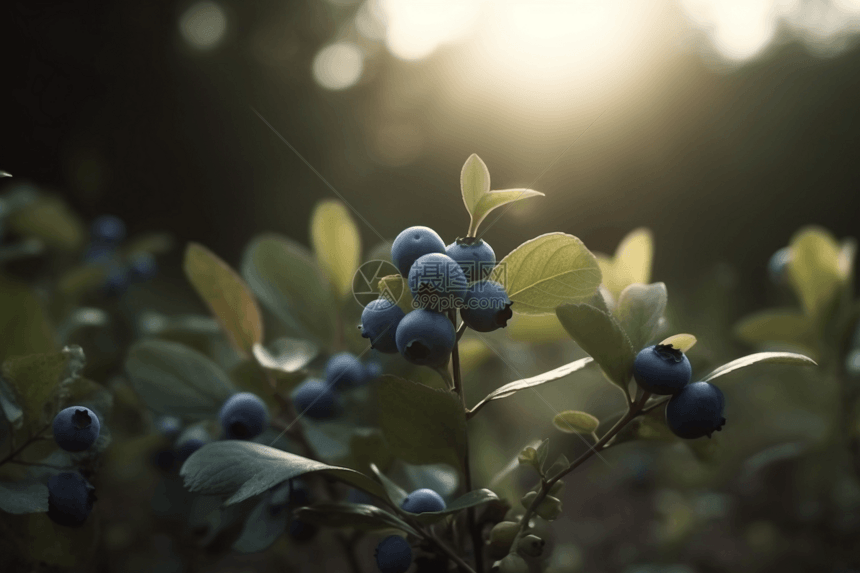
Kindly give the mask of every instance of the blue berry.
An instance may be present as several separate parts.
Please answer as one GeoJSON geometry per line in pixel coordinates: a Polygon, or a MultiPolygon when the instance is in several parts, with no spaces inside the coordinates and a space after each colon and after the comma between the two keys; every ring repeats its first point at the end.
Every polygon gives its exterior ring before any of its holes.
{"type": "Polygon", "coordinates": [[[86,450],[94,444],[100,434],[100,422],[94,411],[82,406],[72,406],[60,411],[54,419],[53,424],[53,431],[54,439],[58,446],[64,450],[72,452],[78,452],[86,450]]]}
{"type": "Polygon", "coordinates": [[[129,269],[132,279],[138,281],[143,282],[154,278],[157,272],[157,264],[154,256],[149,253],[142,253],[137,255],[131,260],[129,269]]]}
{"type": "Polygon", "coordinates": [[[381,573],[405,573],[411,565],[413,559],[411,546],[402,536],[392,535],[383,539],[377,546],[375,553],[377,565],[381,573]]]}
{"type": "Polygon", "coordinates": [[[470,239],[458,239],[446,247],[446,254],[459,264],[463,270],[469,282],[486,279],[496,264],[495,253],[489,244],[481,239],[470,239]]]}
{"type": "Polygon", "coordinates": [[[299,415],[303,414],[315,419],[326,419],[334,417],[337,413],[338,407],[338,402],[337,397],[323,380],[311,378],[306,380],[302,383],[293,391],[292,396],[293,403],[299,415]]]}
{"type": "Polygon", "coordinates": [[[767,268],[770,279],[774,284],[781,285],[787,283],[787,266],[790,259],[791,252],[789,247],[784,247],[774,252],[769,260],[767,268]]]}
{"type": "Polygon", "coordinates": [[[114,245],[110,244],[93,242],[89,245],[86,250],[83,257],[86,263],[97,265],[106,265],[112,262],[116,257],[116,250],[114,245]]]}
{"type": "Polygon", "coordinates": [[[693,439],[705,436],[711,437],[713,431],[720,431],[726,421],[723,416],[724,406],[724,395],[716,386],[706,382],[696,382],[686,386],[671,398],[666,407],[666,422],[671,431],[679,437],[686,439],[693,439]]]}
{"type": "Polygon", "coordinates": [[[413,364],[433,367],[445,365],[456,341],[456,334],[453,324],[445,315],[428,310],[420,309],[411,312],[403,318],[397,328],[396,339],[398,350],[405,359],[413,364]]]}
{"type": "Polygon", "coordinates": [[[393,242],[391,251],[392,261],[403,277],[407,277],[414,262],[422,256],[432,253],[445,254],[445,245],[440,236],[432,229],[422,226],[415,226],[406,229],[399,234],[393,242]]]}
{"type": "Polygon", "coordinates": [[[268,410],[262,399],[250,392],[241,392],[230,397],[222,406],[219,417],[227,439],[250,440],[261,434],[268,423],[268,410]]]}
{"type": "Polygon", "coordinates": [[[76,527],[82,525],[92,511],[93,504],[96,499],[93,486],[82,476],[76,472],[65,472],[49,477],[48,482],[48,517],[57,524],[69,527],[76,527]]]}
{"type": "Polygon", "coordinates": [[[384,353],[397,353],[397,348],[395,338],[396,329],[405,314],[401,308],[391,300],[384,298],[380,298],[369,303],[362,312],[361,336],[370,340],[372,348],[384,353]]]}
{"type": "Polygon", "coordinates": [[[415,304],[422,308],[427,308],[439,312],[460,307],[468,289],[468,283],[465,274],[459,264],[445,254],[432,253],[423,256],[416,260],[411,269],[408,276],[408,282],[415,304]]]}
{"type": "Polygon", "coordinates": [[[446,505],[443,499],[438,493],[431,489],[427,488],[422,488],[412,492],[405,498],[401,504],[401,508],[406,511],[412,513],[438,512],[445,510],[446,505]]]}
{"type": "Polygon", "coordinates": [[[178,445],[177,454],[177,462],[181,465],[195,452],[208,443],[208,440],[204,440],[199,438],[190,438],[183,441],[178,445]]]}
{"type": "Polygon", "coordinates": [[[107,272],[107,276],[103,285],[103,289],[108,296],[117,296],[122,294],[127,290],[129,282],[129,274],[127,269],[121,265],[111,264],[107,272]]]}
{"type": "Polygon", "coordinates": [[[364,367],[364,377],[365,383],[370,382],[379,378],[382,374],[382,367],[379,362],[372,361],[367,363],[364,367]]]}
{"type": "Polygon", "coordinates": [[[503,286],[497,282],[488,280],[474,283],[470,288],[466,295],[463,307],[460,313],[463,320],[469,328],[479,332],[489,332],[507,326],[507,321],[512,317],[511,302],[503,286]]]}
{"type": "Polygon", "coordinates": [[[340,389],[360,386],[364,381],[364,368],[360,360],[354,354],[347,352],[342,352],[331,357],[326,364],[325,375],[327,383],[333,388],[340,389]]]}
{"type": "Polygon", "coordinates": [[[155,423],[156,431],[160,434],[170,439],[175,439],[179,434],[182,429],[182,423],[179,418],[172,416],[160,416],[155,423]]]}
{"type": "Polygon", "coordinates": [[[91,228],[91,233],[93,240],[106,243],[118,243],[124,240],[126,236],[126,227],[124,222],[117,217],[109,215],[105,215],[97,218],[93,221],[91,228]]]}
{"type": "Polygon", "coordinates": [[[634,363],[633,374],[638,385],[644,390],[651,393],[661,395],[669,395],[678,393],[690,382],[692,373],[690,362],[683,352],[668,345],[659,344],[644,348],[638,354],[634,363]]]}

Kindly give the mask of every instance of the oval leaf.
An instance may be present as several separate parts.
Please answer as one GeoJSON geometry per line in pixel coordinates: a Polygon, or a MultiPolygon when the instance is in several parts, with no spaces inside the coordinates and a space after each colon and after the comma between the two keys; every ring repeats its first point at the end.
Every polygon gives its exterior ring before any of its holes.
{"type": "Polygon", "coordinates": [[[647,284],[650,280],[653,255],[653,238],[650,230],[643,227],[634,230],[624,237],[616,250],[614,257],[599,256],[598,258],[603,276],[603,283],[611,294],[616,297],[629,285],[635,283],[647,284]]]}
{"type": "Polygon", "coordinates": [[[305,247],[291,240],[275,235],[264,235],[254,240],[247,249],[243,257],[241,274],[261,303],[265,306],[287,326],[293,336],[312,338],[325,345],[332,343],[335,323],[335,311],[329,286],[320,271],[315,259],[305,247]]]}
{"type": "Polygon", "coordinates": [[[309,473],[321,473],[384,499],[385,494],[380,485],[367,476],[353,470],[329,465],[257,443],[234,440],[225,440],[208,444],[191,455],[181,468],[180,473],[188,490],[208,495],[231,495],[224,505],[232,505],[264,492],[283,481],[309,473]]]}
{"type": "Polygon", "coordinates": [[[406,313],[414,310],[413,301],[413,297],[409,288],[408,288],[406,279],[400,275],[389,275],[379,279],[375,290],[380,293],[380,296],[394,302],[406,313]]]}
{"type": "Polygon", "coordinates": [[[225,262],[200,244],[190,243],[186,249],[183,268],[188,279],[221,325],[228,339],[238,351],[247,357],[251,355],[255,344],[259,344],[263,338],[263,324],[259,309],[247,285],[225,262]]]}
{"type": "Polygon", "coordinates": [[[408,493],[402,488],[382,473],[375,464],[369,464],[372,471],[380,481],[387,495],[386,499],[388,499],[395,507],[400,508],[408,493]]]}
{"type": "Polygon", "coordinates": [[[50,196],[40,196],[36,200],[20,210],[10,215],[8,219],[9,228],[23,236],[37,238],[49,246],[62,251],[73,252],[81,248],[86,240],[86,228],[83,222],[76,213],[71,210],[61,198],[50,196]]]}
{"type": "Polygon", "coordinates": [[[21,481],[19,482],[0,482],[0,510],[7,513],[16,514],[43,513],[48,511],[48,490],[45,484],[21,481]]]}
{"type": "Polygon", "coordinates": [[[470,418],[487,403],[491,401],[508,397],[521,390],[541,385],[565,377],[574,372],[582,369],[594,360],[590,357],[586,357],[533,377],[519,380],[506,384],[490,393],[470,410],[468,414],[470,418]]]}
{"type": "Polygon", "coordinates": [[[631,378],[635,354],[630,341],[619,324],[611,315],[591,306],[582,304],[560,306],[556,311],[557,316],[574,341],[597,362],[608,379],[621,388],[629,398],[628,384],[631,378]]]}
{"type": "Polygon", "coordinates": [[[823,228],[812,226],[801,229],[792,239],[789,246],[790,252],[787,268],[791,283],[807,314],[818,319],[829,307],[841,286],[843,278],[840,266],[840,246],[832,235],[823,228]]]}
{"type": "Polygon", "coordinates": [[[253,509],[246,520],[241,533],[233,544],[232,549],[240,553],[256,553],[264,551],[269,547],[282,535],[286,532],[291,518],[290,512],[285,509],[276,515],[272,515],[270,496],[266,495],[253,509]]]}
{"type": "Polygon", "coordinates": [[[296,517],[301,520],[321,526],[338,528],[347,527],[365,531],[396,529],[418,536],[419,534],[408,524],[398,517],[378,507],[371,505],[340,502],[338,503],[318,503],[308,507],[303,507],[296,510],[296,517]]]}
{"type": "Polygon", "coordinates": [[[785,352],[764,352],[750,355],[737,359],[718,368],[702,379],[702,381],[709,382],[717,378],[746,367],[761,363],[804,365],[810,365],[817,366],[817,363],[812,359],[800,354],[785,352]]]}
{"type": "Polygon", "coordinates": [[[511,308],[515,313],[530,314],[552,314],[559,305],[586,302],[594,295],[601,281],[601,276],[595,257],[577,237],[561,233],[549,233],[522,244],[504,258],[494,269],[491,278],[504,286],[509,297],[514,303],[511,308]]]}
{"type": "Polygon", "coordinates": [[[649,285],[635,283],[630,285],[623,290],[619,297],[614,312],[625,332],[628,336],[635,351],[642,349],[652,340],[657,331],[660,319],[665,311],[668,297],[665,283],[659,282],[649,285]]]}
{"type": "Polygon", "coordinates": [[[697,340],[694,335],[685,333],[671,336],[663,340],[658,344],[666,345],[670,345],[674,348],[686,353],[696,344],[697,340]]]}
{"type": "Polygon", "coordinates": [[[566,433],[590,434],[596,431],[600,423],[597,418],[584,412],[568,410],[560,413],[553,417],[553,425],[559,430],[566,433]]]}
{"type": "Polygon", "coordinates": [[[466,161],[461,171],[460,181],[461,185],[461,191],[466,208],[474,220],[475,216],[475,209],[482,197],[486,194],[490,192],[490,175],[486,165],[477,154],[472,154],[466,161]]]}
{"type": "Polygon", "coordinates": [[[816,343],[814,324],[810,317],[800,311],[793,309],[775,309],[758,312],[746,317],[735,326],[735,335],[748,344],[755,345],[770,343],[783,343],[808,347],[814,347],[816,343]]]}
{"type": "Polygon", "coordinates": [[[386,374],[381,379],[378,392],[380,413],[379,418],[380,426],[395,456],[409,463],[416,464],[447,463],[461,469],[465,449],[466,417],[460,401],[454,393],[446,390],[434,389],[424,385],[386,374]]]}
{"type": "Polygon", "coordinates": [[[144,340],[131,347],[125,365],[131,384],[149,408],[158,413],[191,419],[201,419],[210,417],[216,414],[225,400],[233,394],[234,388],[228,375],[208,357],[181,344],[158,340],[144,340]]]}
{"type": "Polygon", "coordinates": [[[529,189],[522,188],[490,191],[482,196],[471,213],[472,217],[470,226],[469,235],[472,236],[477,233],[477,229],[490,212],[499,207],[517,201],[538,196],[544,196],[544,193],[529,189]]]}
{"type": "Polygon", "coordinates": [[[328,200],[318,203],[311,217],[311,243],[319,266],[328,279],[336,296],[342,298],[351,292],[353,277],[360,263],[361,241],[358,229],[346,206],[335,200],[328,200]]]}
{"type": "Polygon", "coordinates": [[[453,515],[469,508],[478,506],[499,499],[495,493],[488,489],[479,489],[467,493],[447,505],[445,510],[438,512],[426,512],[419,514],[410,514],[418,521],[425,524],[431,524],[440,521],[446,516],[453,515]]]}

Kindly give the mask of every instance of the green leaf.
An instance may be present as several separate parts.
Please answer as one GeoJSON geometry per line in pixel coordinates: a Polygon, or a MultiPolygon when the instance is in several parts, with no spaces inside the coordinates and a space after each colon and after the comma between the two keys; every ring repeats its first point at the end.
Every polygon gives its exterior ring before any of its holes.
{"type": "Polygon", "coordinates": [[[397,529],[419,537],[415,529],[398,517],[374,505],[336,502],[334,503],[317,503],[312,506],[299,508],[296,512],[296,517],[303,521],[326,527],[339,528],[352,528],[363,531],[373,531],[391,529],[397,529]]]}
{"type": "Polygon", "coordinates": [[[87,236],[86,227],[81,219],[58,197],[43,195],[22,209],[15,212],[7,219],[9,228],[15,232],[28,237],[38,238],[46,245],[56,249],[68,252],[78,251],[83,245],[87,236]]]}
{"type": "Polygon", "coordinates": [[[664,407],[660,407],[646,414],[638,416],[623,428],[619,432],[609,443],[613,446],[629,441],[640,440],[671,442],[679,440],[669,429],[665,422],[664,407]]]}
{"type": "Polygon", "coordinates": [[[726,375],[737,370],[761,363],[803,365],[810,365],[817,366],[817,363],[810,358],[799,354],[787,352],[763,352],[750,355],[737,359],[718,368],[702,379],[702,381],[709,382],[715,379],[726,375]]]}
{"type": "Polygon", "coordinates": [[[532,314],[551,314],[559,305],[589,301],[600,284],[601,276],[595,257],[577,237],[561,233],[549,233],[526,242],[510,253],[494,268],[490,278],[504,286],[509,297],[514,303],[511,308],[515,313],[532,314]]]}
{"type": "Polygon", "coordinates": [[[375,289],[380,293],[380,296],[394,302],[406,313],[408,313],[414,310],[413,299],[410,289],[408,288],[406,279],[400,275],[390,275],[380,278],[375,289]]]}
{"type": "Polygon", "coordinates": [[[364,429],[354,431],[351,436],[349,444],[350,455],[355,469],[365,473],[372,467],[379,466],[383,471],[388,469],[394,461],[394,457],[388,449],[388,445],[380,430],[374,429],[364,429]]]}
{"type": "Polygon", "coordinates": [[[649,285],[634,283],[625,288],[620,294],[614,313],[631,342],[634,352],[643,348],[650,342],[657,332],[659,319],[664,315],[667,303],[667,291],[664,283],[660,282],[649,285]]]}
{"type": "Polygon", "coordinates": [[[333,466],[253,442],[233,440],[225,440],[208,444],[197,451],[183,464],[180,473],[189,491],[210,495],[230,496],[224,505],[232,505],[264,492],[283,481],[311,473],[319,473],[363,490],[372,495],[383,498],[385,494],[381,486],[366,475],[347,468],[333,466]]]}
{"type": "Polygon", "coordinates": [[[490,192],[490,176],[489,171],[486,165],[477,154],[472,154],[466,161],[461,171],[460,179],[461,187],[461,191],[466,208],[474,220],[476,207],[483,196],[490,192]]]}
{"type": "Polygon", "coordinates": [[[735,333],[738,338],[751,345],[758,345],[770,343],[782,343],[802,346],[806,348],[814,348],[816,344],[815,328],[812,319],[807,315],[797,310],[791,309],[771,309],[755,313],[744,318],[735,327],[735,333]]]}
{"type": "Polygon", "coordinates": [[[795,234],[789,245],[790,253],[787,268],[789,279],[806,313],[815,319],[822,319],[823,315],[830,307],[844,280],[840,266],[840,246],[828,231],[820,227],[810,226],[802,229],[795,234]]]}
{"type": "Polygon", "coordinates": [[[612,296],[617,298],[625,288],[634,283],[648,284],[650,280],[653,255],[653,239],[651,231],[646,228],[639,228],[630,232],[621,242],[612,258],[599,254],[597,258],[601,270],[604,285],[612,296]]]}
{"type": "Polygon", "coordinates": [[[465,448],[466,418],[460,401],[455,394],[447,390],[434,389],[427,386],[390,375],[384,375],[378,385],[379,423],[394,456],[413,464],[447,463],[461,469],[465,448]]]}
{"type": "Polygon", "coordinates": [[[471,417],[487,403],[491,401],[508,397],[521,390],[541,385],[565,377],[574,372],[582,369],[594,360],[590,357],[586,357],[541,374],[536,376],[511,382],[495,390],[489,394],[469,411],[469,417],[471,417]]]}
{"type": "Polygon", "coordinates": [[[385,261],[393,264],[391,256],[391,249],[393,245],[393,241],[387,240],[379,243],[369,250],[365,260],[366,262],[375,261],[385,261]]]}
{"type": "Polygon", "coordinates": [[[61,387],[75,378],[83,365],[83,353],[79,346],[69,346],[61,352],[31,355],[7,359],[2,366],[3,378],[16,394],[17,402],[23,412],[24,418],[22,426],[32,432],[36,431],[49,422],[58,411],[61,387]]]}
{"type": "Polygon", "coordinates": [[[131,238],[121,247],[120,252],[123,258],[130,259],[138,255],[144,254],[157,255],[169,252],[174,247],[174,239],[169,233],[163,232],[148,232],[131,238]]]}
{"type": "Polygon", "coordinates": [[[10,357],[52,352],[58,348],[52,325],[41,302],[26,284],[0,276],[0,333],[14,333],[14,336],[6,335],[0,348],[0,360],[10,357]]]}
{"type": "Polygon", "coordinates": [[[474,236],[477,232],[478,227],[489,214],[491,212],[497,208],[510,203],[533,197],[544,196],[544,193],[530,189],[522,188],[516,188],[514,189],[498,190],[490,191],[482,196],[475,207],[472,213],[469,235],[474,236]]]}
{"type": "Polygon", "coordinates": [[[549,469],[546,473],[548,479],[552,479],[563,471],[569,467],[570,463],[565,455],[561,454],[549,469]]]}
{"type": "Polygon", "coordinates": [[[542,468],[536,448],[540,446],[540,443],[533,446],[526,446],[519,454],[517,459],[519,464],[531,466],[539,475],[543,475],[542,468]]]}
{"type": "Polygon", "coordinates": [[[253,347],[253,354],[260,366],[267,369],[288,374],[293,374],[305,368],[319,354],[319,348],[311,342],[305,340],[284,338],[280,338],[270,343],[267,347],[257,343],[253,347]]]}
{"type": "Polygon", "coordinates": [[[10,386],[6,382],[0,375],[0,410],[5,418],[12,426],[13,430],[18,430],[23,426],[24,418],[24,413],[20,406],[18,405],[16,395],[10,386]]]}
{"type": "Polygon", "coordinates": [[[419,514],[412,514],[417,521],[426,524],[431,524],[439,521],[449,515],[453,515],[472,507],[500,499],[495,493],[487,489],[479,489],[467,493],[447,505],[445,510],[437,512],[426,512],[419,514]]]}
{"type": "Polygon", "coordinates": [[[631,377],[635,354],[630,341],[619,324],[611,315],[585,304],[563,305],[556,310],[557,316],[574,341],[599,364],[607,378],[621,388],[629,398],[628,385],[631,377]]]}
{"type": "Polygon", "coordinates": [[[229,376],[205,355],[177,343],[158,340],[145,340],[132,345],[124,365],[132,386],[149,408],[158,413],[190,419],[205,419],[216,414],[225,400],[233,394],[235,390],[229,376]]]}
{"type": "Polygon", "coordinates": [[[567,333],[555,315],[551,314],[535,315],[515,314],[509,322],[505,332],[514,340],[535,343],[553,342],[567,339],[567,333]]]}
{"type": "Polygon", "coordinates": [[[696,337],[691,334],[684,333],[671,336],[663,340],[658,344],[666,345],[670,345],[674,348],[686,353],[695,345],[697,341],[696,337]]]}
{"type": "Polygon", "coordinates": [[[263,326],[261,314],[254,298],[245,282],[222,260],[200,244],[190,243],[186,249],[183,267],[188,279],[221,325],[228,339],[235,348],[246,357],[251,355],[254,345],[261,343],[263,336],[263,326]]]}
{"type": "Polygon", "coordinates": [[[536,449],[536,459],[538,464],[541,469],[543,468],[549,453],[549,439],[543,439],[536,449]]]}
{"type": "Polygon", "coordinates": [[[233,550],[244,554],[262,552],[268,548],[282,535],[286,532],[291,516],[289,511],[284,510],[273,516],[270,507],[270,496],[265,496],[257,504],[248,516],[241,533],[232,546],[233,550]]]}
{"type": "Polygon", "coordinates": [[[374,464],[370,464],[371,471],[374,473],[381,483],[385,491],[386,495],[385,499],[388,499],[395,507],[400,508],[403,502],[408,495],[406,491],[389,478],[374,464]]]}
{"type": "Polygon", "coordinates": [[[335,307],[329,286],[311,253],[303,246],[289,239],[271,234],[256,238],[248,247],[243,257],[241,273],[258,300],[285,324],[294,336],[310,338],[326,346],[331,345],[335,328],[335,307]]]}
{"type": "Polygon", "coordinates": [[[568,410],[557,414],[553,419],[554,426],[559,430],[565,433],[569,433],[590,434],[596,431],[600,423],[597,418],[584,412],[568,410]]]}
{"type": "Polygon", "coordinates": [[[412,491],[422,488],[428,488],[435,491],[445,498],[449,497],[457,491],[459,484],[459,474],[456,468],[447,464],[431,464],[413,465],[402,461],[393,466],[397,476],[401,475],[407,490],[412,491]]]}
{"type": "Polygon", "coordinates": [[[19,514],[48,512],[48,490],[45,484],[21,481],[19,482],[0,482],[0,511],[12,514],[19,514]]]}
{"type": "Polygon", "coordinates": [[[335,200],[326,200],[318,203],[311,217],[311,241],[318,265],[327,277],[336,296],[341,299],[351,293],[352,281],[360,262],[361,250],[361,239],[355,223],[346,206],[335,200]]]}

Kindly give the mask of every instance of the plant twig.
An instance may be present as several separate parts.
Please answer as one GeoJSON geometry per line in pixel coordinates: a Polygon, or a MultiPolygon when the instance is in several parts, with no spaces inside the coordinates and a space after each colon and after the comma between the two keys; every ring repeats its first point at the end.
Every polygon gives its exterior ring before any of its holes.
{"type": "Polygon", "coordinates": [[[1,466],[10,461],[25,449],[32,443],[44,432],[51,427],[51,423],[49,423],[33,435],[25,442],[21,446],[17,448],[12,449],[9,454],[0,461],[0,466],[1,466]]]}

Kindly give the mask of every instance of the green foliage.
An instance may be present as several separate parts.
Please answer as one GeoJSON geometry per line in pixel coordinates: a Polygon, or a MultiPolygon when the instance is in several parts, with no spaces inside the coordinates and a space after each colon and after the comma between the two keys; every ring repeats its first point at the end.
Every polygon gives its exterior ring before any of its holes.
{"type": "Polygon", "coordinates": [[[629,395],[628,386],[631,379],[635,354],[632,344],[620,325],[613,316],[594,307],[584,304],[558,306],[556,313],[562,324],[576,343],[593,358],[608,379],[624,391],[625,395],[629,395]]]}
{"type": "Polygon", "coordinates": [[[20,481],[18,482],[0,482],[0,511],[12,514],[22,514],[46,512],[48,508],[48,487],[42,483],[20,481]]]}
{"type": "Polygon", "coordinates": [[[584,412],[568,410],[555,415],[553,419],[553,424],[558,430],[567,433],[591,434],[596,431],[600,423],[597,418],[584,412]]]}
{"type": "Polygon", "coordinates": [[[614,297],[618,297],[625,288],[634,283],[647,284],[650,280],[653,255],[653,240],[652,233],[647,228],[639,228],[629,233],[621,242],[617,248],[614,257],[608,257],[604,255],[597,255],[597,259],[602,275],[602,280],[609,293],[614,297]]]}
{"type": "Polygon", "coordinates": [[[86,235],[86,229],[80,218],[58,197],[46,195],[41,195],[28,205],[12,214],[8,220],[9,228],[19,234],[40,239],[43,243],[52,248],[68,252],[78,251],[83,245],[86,235]]]}
{"type": "Polygon", "coordinates": [[[0,275],[0,332],[15,334],[11,336],[4,336],[4,341],[0,349],[0,361],[9,357],[52,352],[58,348],[53,328],[45,309],[31,289],[25,284],[0,275]]]}
{"type": "Polygon", "coordinates": [[[799,354],[786,352],[763,352],[739,358],[716,369],[700,380],[707,382],[711,382],[715,379],[726,375],[732,372],[757,364],[763,363],[797,365],[817,365],[815,361],[805,356],[799,354]]]}
{"type": "Polygon", "coordinates": [[[380,278],[376,286],[376,291],[386,298],[394,302],[406,313],[414,310],[413,303],[413,296],[407,284],[407,279],[399,275],[390,275],[380,278]]]}
{"type": "Polygon", "coordinates": [[[311,217],[311,242],[318,265],[327,278],[336,297],[342,299],[350,294],[353,278],[359,265],[361,253],[361,242],[358,230],[346,206],[337,201],[329,200],[318,203],[311,217]]]}
{"type": "Polygon", "coordinates": [[[627,286],[620,294],[615,308],[614,313],[631,342],[633,349],[637,351],[647,346],[656,334],[661,319],[665,311],[668,298],[665,284],[661,283],[646,285],[637,283],[627,286]]]}
{"type": "Polygon", "coordinates": [[[670,345],[679,350],[686,353],[696,344],[697,340],[695,336],[691,334],[677,334],[664,339],[658,344],[665,345],[670,345]]]}
{"type": "Polygon", "coordinates": [[[196,420],[209,418],[216,414],[223,403],[235,390],[229,376],[205,355],[177,343],[155,340],[144,340],[133,345],[129,351],[125,364],[132,386],[150,409],[161,414],[196,420]]]}
{"type": "Polygon", "coordinates": [[[229,505],[238,503],[264,492],[272,487],[289,479],[312,473],[320,473],[358,488],[378,497],[385,497],[383,489],[374,481],[365,475],[350,469],[333,466],[260,444],[242,441],[228,440],[207,444],[193,454],[183,465],[180,473],[188,490],[207,495],[229,496],[224,504],[229,505]]]}
{"type": "Polygon", "coordinates": [[[419,535],[410,525],[398,517],[385,510],[372,505],[339,502],[341,503],[324,503],[316,504],[310,507],[299,508],[296,513],[297,517],[303,521],[323,526],[337,528],[351,528],[363,531],[381,531],[394,529],[414,535],[419,535]]]}
{"type": "Polygon", "coordinates": [[[515,313],[530,314],[550,314],[560,305],[586,302],[593,296],[601,281],[600,271],[594,256],[577,237],[561,233],[549,233],[523,243],[501,260],[491,274],[490,279],[502,284],[513,304],[512,309],[515,313]]]}
{"type": "Polygon", "coordinates": [[[458,467],[462,466],[465,449],[466,415],[457,396],[450,391],[435,389],[397,377],[386,375],[379,382],[378,396],[380,413],[379,423],[393,454],[404,461],[415,464],[424,464],[442,462],[458,467]]]}
{"type": "Polygon", "coordinates": [[[203,246],[195,243],[190,243],[185,251],[184,270],[188,279],[222,326],[224,332],[235,348],[246,356],[250,356],[254,347],[263,341],[263,323],[257,304],[243,280],[222,260],[203,246]]]}

